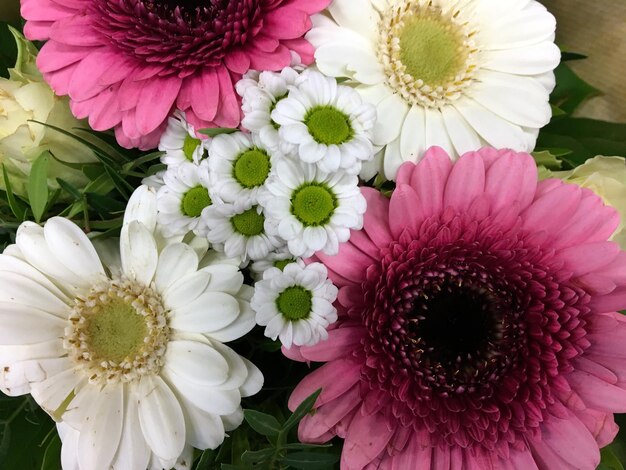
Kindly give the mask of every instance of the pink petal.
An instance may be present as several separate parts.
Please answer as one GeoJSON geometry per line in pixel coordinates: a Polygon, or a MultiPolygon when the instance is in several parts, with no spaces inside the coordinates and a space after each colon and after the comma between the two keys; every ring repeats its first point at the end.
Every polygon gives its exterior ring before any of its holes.
{"type": "Polygon", "coordinates": [[[485,170],[482,156],[478,153],[474,153],[465,155],[459,159],[453,167],[449,175],[445,188],[443,204],[444,207],[452,207],[459,212],[464,212],[469,206],[475,198],[483,194],[485,189],[485,170]]]}
{"type": "Polygon", "coordinates": [[[599,313],[613,312],[617,311],[626,310],[626,287],[622,287],[615,290],[608,295],[592,297],[589,306],[599,313]]]}
{"type": "Polygon", "coordinates": [[[91,16],[73,16],[58,21],[50,28],[50,36],[51,40],[68,45],[93,47],[94,46],[107,45],[108,41],[106,37],[95,29],[92,24],[93,21],[91,16]]]}
{"type": "Polygon", "coordinates": [[[112,85],[117,85],[126,77],[133,73],[134,68],[129,61],[125,59],[117,53],[111,52],[104,47],[87,55],[76,68],[71,80],[69,88],[69,94],[72,99],[82,101],[93,97],[112,85]]]}
{"type": "Polygon", "coordinates": [[[585,356],[581,356],[575,360],[575,368],[580,371],[591,374],[600,379],[610,384],[615,384],[619,381],[617,376],[611,371],[605,367],[600,363],[596,362],[585,356]]]}
{"type": "Polygon", "coordinates": [[[140,133],[143,135],[149,134],[159,127],[167,118],[171,111],[174,104],[182,83],[181,79],[177,77],[170,77],[161,79],[153,79],[147,82],[143,89],[136,109],[137,127],[140,133]]]}
{"type": "Polygon", "coordinates": [[[581,397],[588,407],[607,412],[626,412],[626,390],[603,380],[595,375],[580,370],[576,370],[567,375],[567,379],[571,386],[581,397]]]}
{"type": "Polygon", "coordinates": [[[122,118],[122,113],[119,109],[119,105],[117,91],[118,88],[111,87],[103,91],[97,96],[94,99],[89,117],[89,122],[91,127],[96,130],[106,130],[114,127],[120,123],[122,118]]]}
{"type": "Polygon", "coordinates": [[[591,409],[587,409],[576,412],[577,416],[595,438],[598,445],[601,448],[611,443],[615,438],[619,430],[619,428],[615,422],[613,413],[605,413],[591,409]]]}
{"type": "Polygon", "coordinates": [[[340,327],[328,332],[328,339],[320,342],[313,346],[301,348],[301,356],[307,360],[318,362],[326,362],[349,356],[360,344],[366,332],[365,328],[360,326],[353,326],[349,327],[340,327]]]}
{"type": "Polygon", "coordinates": [[[51,26],[55,23],[52,22],[42,21],[27,21],[24,27],[24,34],[28,39],[33,40],[37,40],[44,41],[49,39],[49,34],[51,26]]]}
{"type": "Polygon", "coordinates": [[[46,81],[57,95],[59,96],[68,95],[68,86],[70,82],[75,69],[75,65],[71,65],[61,69],[51,72],[43,74],[46,81]]]}
{"type": "MultiPolygon", "coordinates": [[[[191,77],[184,82],[181,92],[181,97],[183,91],[188,90],[190,98],[191,106],[195,114],[201,119],[208,121],[212,121],[215,117],[219,107],[220,91],[220,87],[218,77],[216,72],[212,67],[200,74],[196,76],[191,77]]],[[[181,98],[179,97],[179,106],[182,109],[189,107],[181,102],[181,98]]]]}
{"type": "Polygon", "coordinates": [[[361,401],[358,388],[354,387],[346,393],[335,400],[331,403],[317,408],[313,415],[307,415],[301,422],[298,431],[299,439],[304,442],[320,442],[320,437],[328,433],[337,423],[345,418],[352,410],[361,405],[361,401]]]}
{"type": "Polygon", "coordinates": [[[221,127],[228,127],[233,128],[238,126],[240,122],[241,112],[239,105],[238,100],[231,77],[226,69],[218,69],[217,73],[219,86],[219,90],[220,104],[218,113],[215,118],[216,124],[221,127]]]}
{"type": "Polygon", "coordinates": [[[370,239],[367,233],[363,230],[352,230],[350,236],[349,242],[361,251],[375,260],[379,259],[380,248],[370,239]]]}
{"type": "Polygon", "coordinates": [[[341,460],[341,468],[347,470],[361,470],[380,455],[385,449],[395,430],[381,412],[368,416],[363,414],[363,408],[361,412],[357,412],[350,424],[343,448],[341,460]]]}
{"type": "MultiPolygon", "coordinates": [[[[581,198],[581,191],[580,187],[572,185],[560,184],[552,190],[538,197],[526,210],[522,212],[523,224],[523,228],[532,232],[536,232],[539,226],[543,231],[556,236],[575,213],[581,198]]],[[[546,182],[544,181],[537,186],[540,187],[546,182]]]]}
{"type": "Polygon", "coordinates": [[[599,463],[600,459],[599,449],[595,440],[585,425],[576,417],[572,414],[568,419],[564,420],[552,417],[543,423],[541,437],[529,442],[535,459],[539,463],[539,467],[543,469],[563,469],[568,468],[595,469],[599,463]]]}
{"type": "Polygon", "coordinates": [[[368,256],[348,242],[340,245],[338,254],[333,256],[327,255],[321,252],[317,253],[316,256],[326,267],[344,278],[352,280],[354,282],[358,282],[363,279],[365,275],[365,269],[376,262],[376,260],[368,256]]]}
{"type": "Polygon", "coordinates": [[[449,447],[443,447],[437,446],[433,448],[432,453],[431,462],[432,470],[450,470],[450,459],[451,459],[449,447]]]}
{"type": "Polygon", "coordinates": [[[329,6],[332,0],[308,0],[304,1],[300,1],[296,3],[297,8],[311,15],[320,12],[329,6]]]}
{"type": "Polygon", "coordinates": [[[373,243],[382,248],[388,246],[392,240],[391,232],[387,223],[389,210],[389,199],[384,196],[378,191],[372,188],[361,188],[361,192],[367,201],[367,210],[364,216],[364,230],[372,241],[373,243]]]}
{"type": "Polygon", "coordinates": [[[416,438],[410,439],[407,445],[403,451],[391,458],[390,466],[390,470],[425,469],[431,469],[431,460],[433,451],[431,447],[424,447],[416,438]]]}
{"type": "Polygon", "coordinates": [[[267,70],[278,71],[287,66],[291,63],[291,53],[288,47],[281,43],[276,50],[269,53],[251,46],[246,49],[246,51],[250,60],[250,67],[256,70],[267,70]]]}
{"type": "Polygon", "coordinates": [[[233,50],[226,55],[224,59],[225,65],[232,71],[239,74],[243,74],[247,72],[250,68],[250,59],[246,53],[240,50],[233,50]]]}
{"type": "Polygon", "coordinates": [[[411,185],[416,192],[419,198],[420,204],[418,209],[424,219],[442,211],[443,203],[443,197],[448,177],[453,166],[452,162],[448,154],[442,149],[438,147],[433,147],[425,153],[424,157],[417,165],[411,180],[411,185]]]}
{"type": "Polygon", "coordinates": [[[496,159],[486,172],[485,187],[485,193],[491,198],[491,207],[494,212],[511,206],[513,202],[518,202],[521,208],[526,208],[533,200],[537,184],[537,169],[533,158],[527,154],[510,152],[496,159]]]}
{"type": "Polygon", "coordinates": [[[280,39],[294,39],[302,37],[306,31],[310,30],[311,24],[309,14],[289,5],[274,9],[263,17],[264,33],[280,39]]]}
{"type": "Polygon", "coordinates": [[[23,0],[21,6],[21,14],[27,21],[36,21],[55,22],[75,15],[75,10],[56,3],[49,0],[23,0]]]}
{"type": "Polygon", "coordinates": [[[390,201],[389,212],[389,224],[393,238],[398,240],[401,234],[406,228],[413,234],[417,234],[419,230],[419,226],[422,221],[422,214],[419,213],[419,200],[415,190],[410,186],[405,184],[401,184],[396,186],[390,201]]]}
{"type": "Polygon", "coordinates": [[[314,60],[315,49],[311,43],[306,40],[302,38],[287,40],[283,40],[280,42],[290,50],[296,52],[300,56],[301,60],[304,65],[310,65],[314,60]]]}
{"type": "Polygon", "coordinates": [[[604,241],[573,246],[562,250],[558,252],[557,256],[565,262],[564,268],[571,271],[576,276],[600,270],[614,260],[620,252],[620,246],[613,242],[604,241]]]}
{"type": "Polygon", "coordinates": [[[59,70],[83,60],[89,52],[89,49],[58,43],[54,41],[50,41],[44,44],[37,57],[37,66],[42,73],[47,73],[59,70]]]}

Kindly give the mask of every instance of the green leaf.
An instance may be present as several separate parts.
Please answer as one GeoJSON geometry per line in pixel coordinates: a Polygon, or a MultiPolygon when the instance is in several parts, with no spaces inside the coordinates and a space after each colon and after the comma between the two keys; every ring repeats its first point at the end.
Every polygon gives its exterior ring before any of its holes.
{"type": "Polygon", "coordinates": [[[242,465],[228,464],[222,463],[221,466],[221,470],[248,470],[252,468],[251,466],[240,464],[242,465]]]}
{"type": "Polygon", "coordinates": [[[94,193],[102,195],[106,195],[115,189],[115,184],[112,180],[108,173],[106,171],[98,177],[92,181],[85,187],[84,192],[94,193]]]}
{"type": "Polygon", "coordinates": [[[599,469],[608,470],[624,470],[624,467],[615,454],[610,446],[601,449],[601,461],[599,469]]]}
{"type": "Polygon", "coordinates": [[[61,188],[65,191],[77,201],[82,199],[82,195],[80,191],[70,183],[60,178],[56,178],[57,182],[61,188]]]}
{"type": "Polygon", "coordinates": [[[210,466],[215,462],[215,451],[210,449],[202,452],[201,456],[198,461],[196,465],[195,470],[209,470],[213,467],[210,466]]]}
{"type": "Polygon", "coordinates": [[[282,448],[288,450],[309,450],[321,448],[331,448],[333,444],[314,444],[294,443],[285,444],[282,448]]]}
{"type": "Polygon", "coordinates": [[[2,167],[3,173],[3,177],[5,184],[7,199],[12,212],[19,221],[24,221],[26,214],[26,206],[19,200],[15,196],[13,192],[8,174],[4,165],[2,167]]]}
{"type": "Polygon", "coordinates": [[[115,171],[109,166],[105,166],[105,170],[111,180],[114,184],[116,188],[124,198],[129,199],[131,193],[133,192],[134,188],[123,178],[115,171]]]}
{"type": "Polygon", "coordinates": [[[560,170],[562,167],[562,162],[557,159],[550,151],[547,150],[534,152],[532,154],[538,166],[542,166],[548,169],[553,170],[560,170]]]}
{"type": "Polygon", "coordinates": [[[339,461],[339,456],[335,454],[331,454],[311,452],[300,452],[289,454],[281,460],[281,463],[297,469],[306,470],[326,470],[332,467],[335,463],[339,461]]]}
{"type": "Polygon", "coordinates": [[[32,165],[27,185],[27,191],[31,209],[36,222],[40,222],[46,208],[48,200],[49,192],[47,179],[48,165],[50,157],[50,153],[46,151],[39,156],[32,165]]]}
{"type": "Polygon", "coordinates": [[[252,428],[258,433],[268,437],[276,438],[281,430],[281,425],[275,417],[265,413],[260,412],[253,410],[248,409],[244,410],[244,418],[252,428]]]}
{"type": "Polygon", "coordinates": [[[275,454],[276,449],[272,448],[265,448],[267,449],[262,449],[258,451],[250,451],[248,450],[244,452],[241,459],[243,464],[255,464],[266,460],[275,454]]]}
{"type": "Polygon", "coordinates": [[[231,134],[238,131],[240,129],[230,128],[208,128],[206,129],[201,129],[197,131],[197,132],[210,137],[214,137],[221,134],[231,134]]]}
{"type": "Polygon", "coordinates": [[[138,158],[124,165],[123,171],[129,171],[134,169],[144,164],[149,163],[160,158],[166,152],[159,151],[157,152],[153,152],[138,158]]]}
{"type": "Polygon", "coordinates": [[[55,434],[48,444],[44,453],[43,460],[41,467],[41,470],[60,470],[61,454],[61,441],[58,435],[55,430],[55,434]]]}
{"type": "Polygon", "coordinates": [[[551,96],[551,103],[559,108],[569,114],[573,113],[581,104],[591,97],[599,94],[600,92],[583,80],[565,63],[561,63],[555,71],[557,85],[551,96]]]}
{"type": "Polygon", "coordinates": [[[241,457],[245,451],[249,449],[250,447],[249,441],[245,429],[239,428],[233,432],[231,436],[231,462],[234,464],[241,464],[241,457]]]}
{"type": "Polygon", "coordinates": [[[88,205],[98,212],[98,213],[106,215],[121,212],[123,212],[126,206],[127,205],[113,198],[94,193],[85,193],[85,195],[88,205]]]}
{"type": "Polygon", "coordinates": [[[583,60],[587,58],[588,56],[578,53],[574,52],[570,52],[564,51],[561,56],[561,60],[564,62],[571,61],[583,60]]]}
{"type": "Polygon", "coordinates": [[[321,392],[321,389],[319,389],[308,397],[300,404],[289,418],[288,418],[283,427],[283,432],[287,432],[287,431],[299,423],[301,419],[311,412],[313,406],[318,397],[321,392]]]}

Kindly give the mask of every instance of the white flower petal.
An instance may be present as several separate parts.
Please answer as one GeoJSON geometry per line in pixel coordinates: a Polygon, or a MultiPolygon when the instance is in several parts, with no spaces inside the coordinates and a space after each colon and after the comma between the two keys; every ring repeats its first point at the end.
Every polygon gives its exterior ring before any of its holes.
{"type": "Polygon", "coordinates": [[[142,185],[134,191],[129,200],[124,215],[124,224],[128,224],[132,221],[137,221],[143,223],[150,232],[154,232],[156,225],[157,208],[156,191],[148,186],[142,185]]]}
{"type": "Polygon", "coordinates": [[[169,324],[173,328],[184,331],[205,333],[219,330],[232,323],[236,319],[239,314],[239,304],[233,296],[220,292],[206,292],[190,303],[172,311],[172,317],[169,324]]]}
{"type": "Polygon", "coordinates": [[[167,246],[159,255],[155,278],[155,285],[160,292],[164,291],[177,280],[197,270],[198,266],[198,257],[195,251],[189,245],[180,243],[176,243],[167,246]]]}
{"type": "Polygon", "coordinates": [[[113,470],[145,469],[148,465],[151,453],[150,449],[142,432],[139,420],[137,400],[133,393],[126,391],[124,399],[125,403],[123,426],[120,443],[115,457],[112,463],[113,470]]]}
{"type": "Polygon", "coordinates": [[[396,94],[392,94],[376,105],[378,118],[373,131],[373,143],[376,145],[386,145],[397,139],[400,134],[404,120],[409,110],[409,106],[401,97],[396,94]]]}
{"type": "Polygon", "coordinates": [[[120,239],[120,247],[123,272],[129,277],[147,286],[151,283],[155,273],[158,261],[158,254],[156,244],[153,235],[144,225],[134,220],[130,224],[123,226],[120,239]]]}
{"type": "Polygon", "coordinates": [[[248,375],[246,380],[243,385],[239,388],[242,397],[248,397],[254,395],[259,392],[262,388],[264,382],[264,378],[260,370],[246,358],[242,358],[245,364],[248,371],[248,375]]]}
{"type": "Polygon", "coordinates": [[[421,157],[426,149],[425,113],[424,108],[414,105],[410,109],[404,121],[400,137],[400,150],[403,160],[417,162],[421,157]]]}
{"type": "Polygon", "coordinates": [[[222,384],[227,380],[229,373],[228,364],[221,354],[209,345],[198,342],[190,341],[171,341],[168,345],[167,351],[165,357],[165,362],[175,373],[189,381],[211,386],[222,384]]]}
{"type": "Polygon", "coordinates": [[[70,305],[40,284],[31,279],[21,275],[4,271],[0,271],[0,302],[14,303],[32,307],[55,315],[60,318],[67,318],[69,314],[70,305]]]}
{"type": "Polygon", "coordinates": [[[0,324],[3,326],[0,329],[0,344],[5,345],[10,345],[29,344],[42,342],[56,338],[59,339],[64,336],[64,329],[67,325],[67,321],[49,313],[33,307],[13,302],[0,302],[0,324]]]}
{"type": "Polygon", "coordinates": [[[171,308],[176,309],[182,308],[195,301],[199,296],[205,292],[212,276],[204,272],[199,271],[184,277],[175,282],[166,289],[163,293],[163,300],[166,305],[171,308]]]}

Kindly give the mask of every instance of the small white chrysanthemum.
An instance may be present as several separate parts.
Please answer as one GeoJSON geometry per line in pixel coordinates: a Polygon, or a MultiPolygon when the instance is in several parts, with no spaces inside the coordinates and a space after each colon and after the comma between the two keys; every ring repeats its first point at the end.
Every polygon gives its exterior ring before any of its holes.
{"type": "Polygon", "coordinates": [[[250,266],[250,272],[254,280],[261,280],[265,271],[271,268],[276,268],[283,270],[288,264],[300,261],[300,258],[297,258],[289,251],[288,246],[285,245],[271,252],[266,257],[254,261],[250,266]]]}
{"type": "Polygon", "coordinates": [[[256,136],[252,136],[238,132],[233,134],[221,134],[214,138],[209,150],[211,156],[208,160],[209,176],[211,187],[211,193],[214,198],[223,202],[244,204],[256,202],[260,191],[264,191],[264,185],[270,173],[274,159],[271,154],[256,136]]]}
{"type": "Polygon", "coordinates": [[[169,118],[167,128],[161,137],[158,148],[165,153],[161,158],[161,162],[169,166],[167,167],[180,165],[181,163],[188,162],[199,164],[205,157],[210,139],[199,139],[193,126],[186,121],[184,113],[177,111],[173,116],[169,118]]]}
{"type": "Polygon", "coordinates": [[[69,220],[57,217],[48,220],[44,227],[25,221],[18,230],[15,244],[0,255],[0,391],[13,396],[29,393],[49,415],[73,429],[73,439],[64,440],[64,469],[121,469],[172,468],[190,446],[202,449],[219,447],[227,430],[242,421],[241,397],[256,393],[263,383],[259,369],[224,344],[245,335],[255,324],[250,302],[253,288],[244,285],[237,261],[208,257],[184,243],[170,243],[159,249],[156,238],[156,195],[146,187],[140,187],[131,198],[117,249],[101,255],[83,232],[69,220]]]}
{"type": "Polygon", "coordinates": [[[158,191],[157,196],[158,222],[166,236],[184,235],[192,230],[196,235],[204,235],[206,231],[206,226],[201,216],[203,210],[212,204],[209,188],[208,166],[206,160],[197,165],[189,162],[184,162],[177,166],[169,168],[163,176],[164,185],[158,191]]]}
{"type": "Polygon", "coordinates": [[[283,154],[289,154],[295,150],[295,146],[279,138],[278,130],[281,126],[272,119],[271,115],[278,102],[287,97],[290,87],[294,86],[303,79],[301,74],[290,66],[277,73],[268,71],[249,73],[236,84],[237,93],[242,97],[242,109],[245,114],[241,124],[252,133],[258,136],[263,145],[272,152],[279,152],[283,154]]]}
{"type": "Polygon", "coordinates": [[[281,139],[296,146],[298,155],[302,161],[316,165],[325,172],[333,172],[342,169],[352,174],[357,174],[361,171],[362,163],[372,160],[374,153],[371,131],[376,121],[376,108],[370,104],[365,103],[354,89],[346,86],[338,85],[334,78],[329,78],[316,71],[311,71],[297,87],[292,87],[287,97],[276,104],[276,108],[272,113],[272,119],[280,125],[279,134],[281,139]]]}
{"type": "Polygon", "coordinates": [[[228,258],[241,258],[244,262],[250,259],[260,259],[266,257],[269,252],[285,243],[274,235],[269,235],[265,229],[265,216],[261,206],[247,202],[240,204],[217,204],[213,205],[203,212],[202,216],[207,229],[206,238],[213,244],[215,249],[223,251],[228,258]]]}
{"type": "Polygon", "coordinates": [[[366,209],[366,201],[359,189],[357,176],[341,172],[331,174],[324,172],[315,166],[287,159],[278,162],[266,184],[267,190],[261,203],[265,209],[266,231],[287,241],[290,252],[297,257],[309,257],[319,250],[329,255],[337,254],[340,243],[346,242],[350,237],[350,229],[361,230],[363,223],[363,215],[366,209]]]}
{"type": "Polygon", "coordinates": [[[256,313],[256,320],[259,325],[266,326],[265,335],[275,340],[279,337],[286,349],[292,346],[310,346],[328,338],[327,327],[337,320],[337,312],[333,304],[337,297],[338,290],[328,278],[325,266],[320,263],[313,263],[306,266],[301,262],[288,264],[282,271],[277,268],[268,269],[264,274],[263,279],[255,284],[255,293],[250,304],[256,313]]]}
{"type": "Polygon", "coordinates": [[[432,145],[441,147],[454,157],[487,146],[529,152],[534,148],[539,130],[551,120],[549,96],[555,85],[554,69],[562,56],[555,43],[555,18],[536,0],[334,0],[324,13],[312,16],[313,27],[305,36],[315,47],[316,65],[321,72],[330,77],[348,77],[364,100],[376,106],[379,118],[373,130],[373,143],[380,151],[373,162],[363,166],[362,178],[368,179],[381,170],[388,179],[394,179],[401,164],[406,161],[417,161],[432,145]]]}

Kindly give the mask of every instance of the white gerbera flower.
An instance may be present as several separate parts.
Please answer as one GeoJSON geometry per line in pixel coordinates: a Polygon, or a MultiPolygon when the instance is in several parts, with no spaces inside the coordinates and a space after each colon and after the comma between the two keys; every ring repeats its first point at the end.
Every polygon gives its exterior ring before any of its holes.
{"type": "Polygon", "coordinates": [[[204,235],[206,231],[206,226],[201,216],[203,210],[212,204],[209,188],[208,164],[205,160],[198,165],[188,162],[184,162],[177,166],[169,168],[163,176],[164,185],[157,192],[157,204],[158,212],[157,219],[165,234],[169,236],[184,235],[192,230],[196,235],[204,235]]]}
{"type": "Polygon", "coordinates": [[[228,258],[241,258],[244,262],[250,259],[258,259],[266,257],[270,251],[284,244],[284,242],[274,235],[269,235],[265,229],[265,215],[261,206],[248,202],[240,204],[216,204],[204,211],[202,216],[208,229],[206,236],[209,242],[213,244],[214,248],[224,252],[228,258]]]}
{"type": "Polygon", "coordinates": [[[366,209],[366,201],[358,188],[358,176],[340,172],[332,174],[326,173],[315,166],[286,159],[278,162],[266,185],[268,191],[261,202],[265,210],[267,233],[278,236],[288,242],[288,247],[293,256],[307,258],[319,250],[329,255],[336,255],[340,244],[350,239],[350,229],[361,230],[363,222],[363,215],[366,209]]]}
{"type": "Polygon", "coordinates": [[[278,130],[281,126],[273,120],[271,115],[278,102],[287,97],[290,87],[297,85],[308,72],[301,75],[295,68],[288,67],[279,72],[270,72],[270,71],[247,73],[245,77],[236,84],[237,93],[242,97],[242,109],[245,114],[241,124],[252,133],[257,136],[266,148],[272,152],[279,152],[283,154],[288,154],[294,151],[295,146],[279,138],[278,130]]]}
{"type": "Polygon", "coordinates": [[[214,138],[210,148],[210,158],[208,159],[209,177],[212,193],[215,198],[225,202],[245,204],[256,202],[260,191],[264,191],[264,184],[270,173],[274,158],[258,137],[239,132],[232,134],[222,134],[214,138]]]}
{"type": "MultiPolygon", "coordinates": [[[[326,75],[351,78],[362,97],[377,107],[379,119],[374,129],[374,145],[386,147],[377,157],[384,159],[384,175],[393,180],[403,161],[415,161],[431,146],[439,146],[454,156],[488,145],[498,148],[512,148],[519,151],[532,151],[539,129],[550,121],[551,111],[548,100],[555,83],[553,71],[560,59],[560,51],[554,43],[555,19],[538,1],[502,0],[334,0],[328,9],[330,16],[317,15],[313,18],[314,28],[305,36],[315,46],[317,67],[326,75]]],[[[363,178],[368,179],[379,169],[372,165],[364,169],[363,178]]]]}
{"type": "Polygon", "coordinates": [[[143,187],[131,199],[129,212],[138,216],[123,225],[116,265],[104,265],[90,240],[75,224],[58,216],[47,221],[44,227],[25,221],[18,230],[16,244],[0,256],[0,391],[13,396],[29,393],[56,421],[65,423],[79,433],[76,459],[81,469],[144,469],[150,466],[170,469],[179,459],[187,446],[213,449],[221,443],[231,422],[241,420],[240,398],[258,392],[263,378],[256,367],[222,343],[241,337],[254,326],[254,314],[249,305],[252,288],[243,285],[243,276],[234,262],[222,261],[203,266],[196,252],[187,244],[173,243],[158,251],[154,236],[156,213],[144,214],[140,207],[155,208],[154,193],[143,187]]]}
{"type": "Polygon", "coordinates": [[[171,166],[176,166],[186,162],[192,162],[198,165],[205,157],[210,139],[205,138],[201,139],[197,137],[194,127],[186,121],[185,114],[177,110],[173,116],[169,118],[167,128],[161,137],[158,148],[165,153],[161,158],[162,163],[171,166]]]}
{"type": "Polygon", "coordinates": [[[307,163],[315,164],[324,172],[333,172],[342,169],[352,174],[358,174],[361,170],[362,162],[371,160],[374,154],[371,131],[376,121],[376,109],[370,104],[363,102],[359,94],[349,87],[338,85],[335,79],[326,77],[319,72],[311,71],[306,75],[306,79],[296,87],[292,87],[287,98],[277,103],[276,108],[272,113],[272,119],[280,125],[279,134],[281,139],[296,146],[300,159],[307,163]]]}
{"type": "Polygon", "coordinates": [[[313,263],[306,266],[302,263],[290,263],[282,270],[273,267],[264,273],[263,280],[255,283],[255,292],[251,304],[256,313],[256,320],[259,325],[266,326],[264,335],[275,340],[279,337],[285,347],[290,348],[293,344],[297,346],[310,346],[328,338],[327,327],[337,320],[337,312],[333,304],[337,297],[338,290],[328,278],[325,266],[320,263],[313,263]]]}
{"type": "Polygon", "coordinates": [[[294,257],[286,245],[271,252],[265,257],[254,261],[250,266],[250,271],[253,278],[258,281],[262,279],[265,271],[271,268],[276,268],[283,270],[288,264],[296,262],[302,262],[300,258],[294,257]]]}

